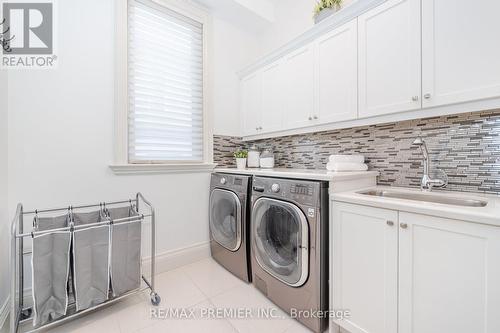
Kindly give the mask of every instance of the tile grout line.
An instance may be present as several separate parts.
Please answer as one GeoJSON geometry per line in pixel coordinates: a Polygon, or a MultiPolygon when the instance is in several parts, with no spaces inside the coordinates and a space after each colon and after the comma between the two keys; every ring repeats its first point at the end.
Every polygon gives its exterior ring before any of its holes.
{"type": "MultiPolygon", "coordinates": [[[[228,319],[224,318],[223,320],[227,323],[228,323],[231,328],[233,329],[235,333],[241,333],[228,319]]],[[[217,308],[217,306],[213,303],[211,298],[207,301],[215,308],[217,308]]]]}

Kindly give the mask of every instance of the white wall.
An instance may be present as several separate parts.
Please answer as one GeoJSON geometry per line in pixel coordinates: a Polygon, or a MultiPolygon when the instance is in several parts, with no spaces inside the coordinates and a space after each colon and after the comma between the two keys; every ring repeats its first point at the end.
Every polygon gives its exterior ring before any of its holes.
{"type": "Polygon", "coordinates": [[[213,33],[212,44],[213,56],[212,60],[213,66],[213,88],[214,134],[223,135],[231,135],[236,136],[240,134],[239,95],[239,79],[236,73],[247,64],[256,58],[258,41],[257,36],[220,18],[213,19],[213,33]]]}
{"type": "Polygon", "coordinates": [[[313,16],[313,9],[317,0],[295,0],[291,1],[287,0],[272,0],[275,6],[275,21],[271,26],[262,33],[260,41],[261,41],[258,52],[259,56],[265,55],[280,47],[301,34],[314,25],[313,16]]]}
{"type": "MultiPolygon", "coordinates": [[[[113,113],[114,11],[113,0],[66,0],[58,2],[58,56],[58,69],[11,71],[8,84],[9,92],[8,98],[9,110],[4,110],[0,123],[0,182],[0,226],[3,238],[8,238],[3,221],[7,218],[6,209],[9,213],[9,220],[15,214],[15,206],[19,201],[28,209],[117,200],[130,197],[140,190],[157,208],[157,251],[161,253],[208,242],[208,217],[209,173],[115,176],[108,167],[113,161],[113,113]],[[8,153],[4,143],[8,137],[9,143],[8,153]],[[5,185],[2,181],[8,182],[8,193],[5,185]],[[6,195],[9,199],[7,208],[6,195]]],[[[256,37],[221,20],[214,19],[213,23],[211,80],[213,93],[212,106],[216,123],[215,134],[235,134],[239,131],[237,70],[250,60],[255,58],[256,37]]],[[[0,261],[1,266],[0,307],[8,292],[7,249],[2,247],[0,261]]],[[[31,226],[31,219],[26,219],[25,230],[31,226]]],[[[3,239],[0,244],[9,244],[3,239]]]]}
{"type": "Polygon", "coordinates": [[[10,214],[14,213],[15,203],[22,202],[27,209],[114,200],[132,197],[136,191],[141,191],[157,207],[158,223],[158,251],[162,252],[208,241],[208,223],[207,219],[209,179],[209,173],[124,176],[115,176],[108,167],[113,159],[113,16],[113,0],[66,0],[58,2],[59,18],[59,67],[54,70],[37,70],[13,71],[9,79],[9,188],[10,214]]]}
{"type": "Polygon", "coordinates": [[[7,170],[7,98],[8,94],[7,89],[7,72],[3,70],[0,70],[0,311],[6,301],[8,296],[9,280],[9,239],[9,228],[8,209],[7,170]]]}
{"type": "MultiPolygon", "coordinates": [[[[221,135],[241,136],[240,128],[241,122],[239,111],[239,80],[236,73],[240,70],[295,38],[314,26],[313,11],[316,0],[269,0],[274,6],[274,23],[267,24],[263,31],[257,21],[254,25],[259,26],[257,34],[255,27],[250,27],[247,20],[243,20],[238,24],[234,18],[230,20],[222,14],[217,16],[213,21],[213,62],[214,68],[213,75],[214,99],[213,103],[214,117],[214,134],[221,135]]],[[[344,0],[344,4],[347,5],[356,0],[344,0]]]]}

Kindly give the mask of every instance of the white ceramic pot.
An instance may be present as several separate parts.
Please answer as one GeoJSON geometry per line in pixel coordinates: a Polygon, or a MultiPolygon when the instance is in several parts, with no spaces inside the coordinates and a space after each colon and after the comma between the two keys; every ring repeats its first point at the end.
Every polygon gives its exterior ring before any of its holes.
{"type": "Polygon", "coordinates": [[[315,24],[316,24],[327,18],[332,15],[339,11],[342,8],[338,7],[334,7],[332,8],[328,8],[324,9],[314,18],[315,24]]]}
{"type": "Polygon", "coordinates": [[[236,161],[237,169],[244,169],[246,168],[247,158],[236,158],[236,161]]]}

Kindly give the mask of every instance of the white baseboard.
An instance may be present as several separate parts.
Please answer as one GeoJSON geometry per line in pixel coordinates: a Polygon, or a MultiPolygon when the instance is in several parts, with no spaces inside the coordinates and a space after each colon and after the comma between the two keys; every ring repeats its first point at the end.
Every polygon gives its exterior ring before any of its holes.
{"type": "MultiPolygon", "coordinates": [[[[172,270],[210,257],[210,241],[202,242],[182,248],[159,253],[156,256],[156,274],[157,274],[172,270]]],[[[144,258],[142,263],[144,272],[148,272],[151,262],[151,258],[144,258]]]]}
{"type": "Polygon", "coordinates": [[[8,317],[10,309],[10,297],[7,297],[7,298],[4,303],[0,308],[0,332],[4,332],[2,329],[6,328],[4,326],[8,317]]]}

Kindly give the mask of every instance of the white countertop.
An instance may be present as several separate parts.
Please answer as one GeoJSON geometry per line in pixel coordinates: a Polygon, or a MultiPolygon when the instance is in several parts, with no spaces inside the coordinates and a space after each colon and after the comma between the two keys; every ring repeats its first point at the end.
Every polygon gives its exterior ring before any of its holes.
{"type": "Polygon", "coordinates": [[[262,176],[266,176],[282,178],[305,179],[310,180],[336,181],[375,177],[379,175],[379,171],[367,171],[345,172],[334,172],[321,169],[304,169],[282,168],[264,169],[266,168],[248,168],[244,169],[228,168],[216,168],[214,172],[240,174],[262,176]]]}
{"type": "Polygon", "coordinates": [[[484,207],[471,207],[459,206],[412,200],[372,196],[358,193],[368,190],[386,190],[410,193],[414,192],[423,193],[420,189],[414,189],[383,186],[370,187],[372,188],[336,193],[331,194],[331,200],[382,208],[407,212],[461,220],[477,223],[500,226],[500,196],[483,194],[445,191],[434,191],[430,193],[433,195],[445,196],[457,198],[467,198],[486,201],[489,203],[484,207]]]}

